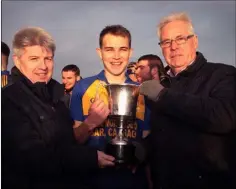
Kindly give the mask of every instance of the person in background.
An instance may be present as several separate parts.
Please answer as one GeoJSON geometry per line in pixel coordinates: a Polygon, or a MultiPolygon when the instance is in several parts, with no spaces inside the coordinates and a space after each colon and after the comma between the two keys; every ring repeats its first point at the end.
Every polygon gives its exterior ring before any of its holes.
{"type": "Polygon", "coordinates": [[[232,66],[219,63],[212,63],[208,61],[198,49],[198,38],[196,34],[190,17],[185,12],[171,14],[161,20],[158,26],[158,36],[160,41],[160,45],[164,58],[168,65],[167,72],[171,78],[171,84],[170,88],[163,87],[158,80],[149,80],[142,83],[139,92],[151,100],[155,106],[155,110],[151,114],[151,131],[147,141],[150,148],[150,165],[154,189],[177,189],[182,188],[193,189],[220,188],[235,189],[236,173],[236,101],[236,68],[232,66]]]}
{"type": "Polygon", "coordinates": [[[2,188],[10,189],[23,188],[40,188],[60,189],[64,188],[68,189],[79,188],[83,188],[83,180],[87,177],[88,173],[96,171],[100,167],[113,166],[114,158],[99,151],[93,148],[79,145],[75,139],[72,127],[73,123],[68,110],[60,99],[63,94],[63,89],[60,94],[58,91],[62,86],[56,81],[52,77],[54,66],[54,58],[56,46],[52,36],[43,29],[36,27],[28,27],[20,30],[14,35],[13,46],[13,60],[16,67],[19,72],[17,81],[2,90],[2,113],[1,136],[2,164],[2,188]]]}
{"type": "Polygon", "coordinates": [[[152,79],[160,81],[164,79],[168,76],[165,71],[164,65],[160,57],[156,55],[151,54],[148,54],[141,56],[138,60],[136,67],[136,72],[135,70],[136,77],[138,82],[141,83],[148,80],[152,80],[152,79]]]}
{"type": "Polygon", "coordinates": [[[7,69],[10,52],[10,49],[7,44],[2,41],[1,44],[1,88],[5,87],[8,83],[9,71],[7,69]]]}
{"type": "Polygon", "coordinates": [[[137,82],[137,79],[135,74],[136,66],[136,62],[130,62],[127,67],[127,73],[132,81],[137,82]]]}
{"type": "Polygon", "coordinates": [[[72,91],[76,83],[77,82],[81,79],[80,72],[80,68],[73,64],[69,64],[71,65],[66,65],[62,70],[61,74],[62,76],[62,82],[64,86],[65,95],[63,99],[64,99],[66,105],[69,109],[70,102],[72,91]]]}

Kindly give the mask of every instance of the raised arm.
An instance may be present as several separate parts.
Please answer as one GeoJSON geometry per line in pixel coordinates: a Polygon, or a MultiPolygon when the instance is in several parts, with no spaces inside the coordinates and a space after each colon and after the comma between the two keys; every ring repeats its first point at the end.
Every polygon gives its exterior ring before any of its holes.
{"type": "Polygon", "coordinates": [[[236,114],[235,116],[236,108],[235,100],[236,98],[236,69],[231,69],[223,70],[219,70],[217,80],[208,97],[203,97],[199,95],[195,95],[179,91],[177,92],[171,89],[160,90],[160,84],[156,83],[151,84],[152,80],[144,89],[143,93],[148,93],[150,87],[150,93],[152,97],[156,104],[158,110],[170,116],[176,117],[181,120],[190,124],[197,129],[207,132],[213,133],[220,134],[228,133],[236,129],[236,114]],[[156,90],[159,94],[154,95],[156,90]]]}
{"type": "Polygon", "coordinates": [[[82,96],[80,92],[81,91],[80,87],[81,87],[79,84],[74,87],[77,87],[73,90],[72,94],[71,103],[70,109],[72,117],[74,120],[74,126],[73,124],[74,132],[75,136],[79,143],[83,143],[86,142],[89,137],[92,133],[94,129],[102,124],[108,116],[109,112],[108,106],[100,99],[96,96],[94,101],[89,109],[88,117],[84,118],[86,117],[83,115],[82,104],[82,96]]]}

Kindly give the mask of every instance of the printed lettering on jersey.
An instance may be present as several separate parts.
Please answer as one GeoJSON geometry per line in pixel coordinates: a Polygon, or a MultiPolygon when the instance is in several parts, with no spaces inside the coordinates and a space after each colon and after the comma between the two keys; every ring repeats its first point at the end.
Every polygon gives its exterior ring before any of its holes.
{"type": "MultiPolygon", "coordinates": [[[[123,136],[124,136],[129,139],[136,139],[137,135],[139,135],[138,132],[138,126],[136,121],[133,123],[131,122],[126,125],[123,131],[123,136]]],[[[107,137],[108,138],[110,139],[116,137],[118,133],[118,129],[116,124],[117,124],[115,120],[109,119],[107,119],[105,123],[105,125],[107,137]]]]}
{"type": "Polygon", "coordinates": [[[85,92],[82,98],[83,113],[86,117],[88,115],[89,109],[91,105],[94,101],[96,96],[97,95],[100,100],[101,98],[104,102],[104,103],[108,105],[108,95],[106,90],[104,86],[104,84],[105,82],[99,80],[95,80],[88,88],[85,92]]]}
{"type": "Polygon", "coordinates": [[[95,128],[91,136],[97,137],[102,136],[104,136],[102,137],[106,136],[105,129],[105,127],[99,127],[95,128]]]}

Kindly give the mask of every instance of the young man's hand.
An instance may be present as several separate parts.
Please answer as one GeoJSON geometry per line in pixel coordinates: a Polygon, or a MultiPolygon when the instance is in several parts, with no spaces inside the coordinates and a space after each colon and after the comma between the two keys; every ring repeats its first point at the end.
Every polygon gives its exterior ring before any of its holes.
{"type": "Polygon", "coordinates": [[[93,129],[101,125],[105,120],[109,114],[110,111],[109,110],[108,105],[105,104],[103,100],[99,99],[96,95],[96,97],[89,110],[88,116],[87,119],[83,122],[85,123],[92,129],[93,129]]]}
{"type": "Polygon", "coordinates": [[[114,160],[116,159],[112,156],[108,155],[101,151],[97,151],[98,157],[98,164],[100,168],[102,168],[110,166],[114,166],[115,165],[114,160]]]}

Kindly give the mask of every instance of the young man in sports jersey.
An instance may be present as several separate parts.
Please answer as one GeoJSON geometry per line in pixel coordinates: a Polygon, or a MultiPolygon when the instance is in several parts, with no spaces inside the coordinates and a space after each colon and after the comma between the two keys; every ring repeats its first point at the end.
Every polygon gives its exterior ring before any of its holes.
{"type": "MultiPolygon", "coordinates": [[[[127,29],[120,25],[112,25],[104,28],[100,33],[99,44],[100,48],[97,48],[97,52],[103,63],[104,69],[98,74],[91,77],[85,78],[75,85],[72,94],[70,109],[72,117],[74,120],[74,133],[78,141],[83,144],[92,146],[100,150],[104,150],[107,139],[116,136],[116,129],[113,124],[105,123],[108,115],[109,114],[108,103],[104,94],[105,90],[102,83],[117,84],[127,83],[134,84],[127,74],[126,69],[133,51],[131,47],[131,34],[127,29]]],[[[90,188],[103,189],[109,188],[110,189],[116,188],[123,189],[135,188],[136,189],[148,189],[146,172],[144,166],[140,166],[134,174],[129,168],[116,169],[115,167],[101,169],[92,175],[88,183],[90,188]]],[[[137,105],[139,110],[136,115],[137,120],[133,127],[127,129],[127,133],[125,133],[128,138],[133,141],[138,140],[148,135],[149,129],[148,119],[149,117],[149,112],[145,106],[144,96],[139,96],[137,105]]]]}

